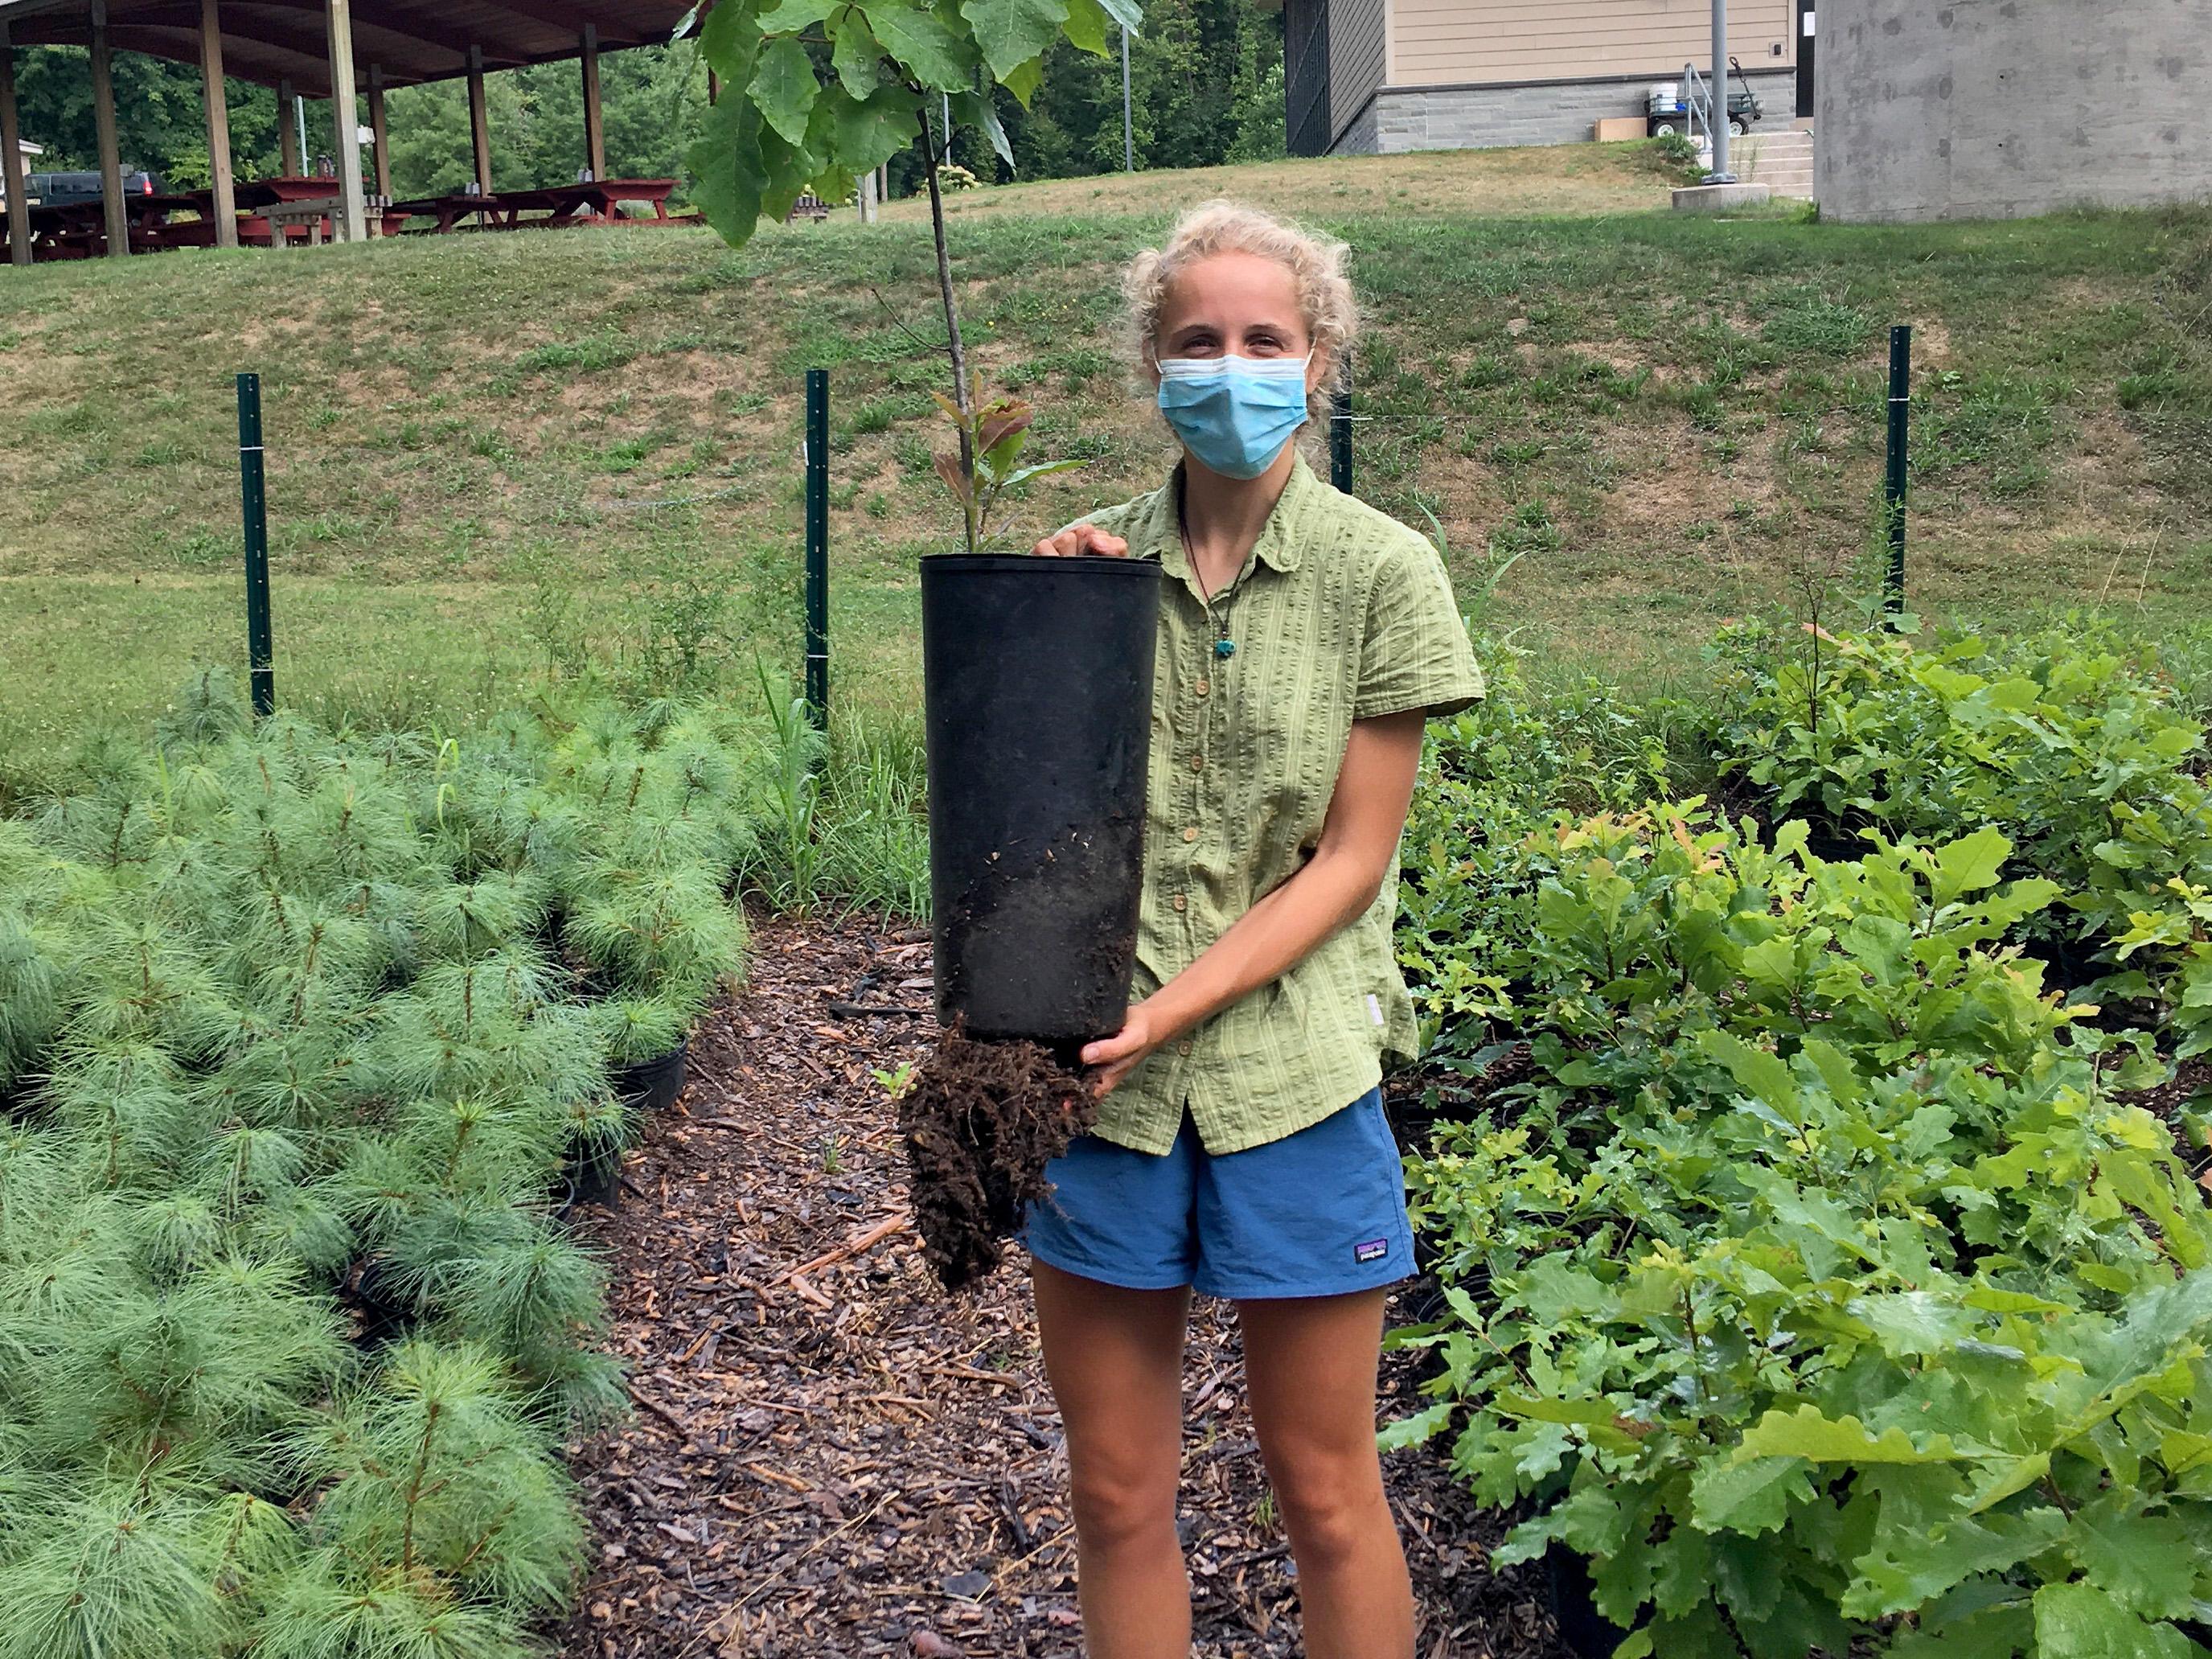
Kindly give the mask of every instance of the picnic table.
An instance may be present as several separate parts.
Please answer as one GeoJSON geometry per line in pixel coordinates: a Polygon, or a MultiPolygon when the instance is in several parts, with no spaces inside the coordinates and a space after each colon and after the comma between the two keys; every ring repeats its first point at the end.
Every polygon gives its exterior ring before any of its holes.
{"type": "Polygon", "coordinates": [[[426,234],[448,234],[465,228],[461,222],[473,216],[483,229],[512,229],[623,222],[672,223],[665,205],[677,182],[671,179],[600,180],[489,194],[452,193],[392,204],[392,213],[432,218],[434,222],[426,234]],[[619,213],[619,204],[630,202],[647,204],[654,210],[652,218],[631,220],[619,213]]]}

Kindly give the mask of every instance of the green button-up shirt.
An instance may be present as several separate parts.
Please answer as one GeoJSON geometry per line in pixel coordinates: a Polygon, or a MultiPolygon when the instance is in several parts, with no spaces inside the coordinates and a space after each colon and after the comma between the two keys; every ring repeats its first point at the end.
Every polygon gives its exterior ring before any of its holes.
{"type": "MultiPolygon", "coordinates": [[[[1127,540],[1130,554],[1164,564],[1147,792],[1144,880],[1133,997],[1146,997],[1195,959],[1258,900],[1294,874],[1317,846],[1353,720],[1413,710],[1455,713],[1484,695],[1486,688],[1439,554],[1422,536],[1321,481],[1300,459],[1240,576],[1206,608],[1182,547],[1176,514],[1180,480],[1085,520],[1127,540]],[[1216,652],[1224,631],[1235,650],[1216,652]]],[[[1231,1152],[1282,1139],[1338,1111],[1379,1082],[1383,1056],[1411,1060],[1417,1041],[1414,1015],[1392,950],[1395,866],[1373,906],[1284,975],[1146,1058],[1104,1102],[1095,1133],[1155,1155],[1170,1151],[1187,1107],[1209,1152],[1231,1152]]]]}

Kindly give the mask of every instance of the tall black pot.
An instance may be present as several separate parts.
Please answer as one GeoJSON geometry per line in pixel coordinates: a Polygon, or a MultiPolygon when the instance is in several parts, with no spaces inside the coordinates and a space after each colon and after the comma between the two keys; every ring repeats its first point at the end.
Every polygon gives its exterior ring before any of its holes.
{"type": "Polygon", "coordinates": [[[1138,919],[1159,576],[1155,562],[1121,558],[950,555],[923,560],[921,582],[937,1016],[981,1037],[1024,1037],[1065,1048],[1118,1030],[1127,1003],[1138,919]]]}

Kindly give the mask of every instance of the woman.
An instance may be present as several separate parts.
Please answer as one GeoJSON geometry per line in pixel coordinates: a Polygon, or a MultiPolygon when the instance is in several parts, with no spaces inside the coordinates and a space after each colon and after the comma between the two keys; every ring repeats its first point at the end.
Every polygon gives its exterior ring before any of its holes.
{"type": "Polygon", "coordinates": [[[1040,542],[1038,554],[1156,557],[1164,566],[1135,995],[1121,1030],[1083,1051],[1103,1098],[1097,1127],[1047,1170],[1055,1190],[1025,1225],[1046,1365],[1066,1431],[1090,1659],[1185,1659],[1191,1642],[1189,1590],[1176,1528],[1182,1348],[1192,1290],[1236,1302],[1255,1425],[1294,1556],[1311,1659],[1403,1659],[1413,1652],[1414,1616],[1406,1566],[1382,1489],[1375,1435],[1375,1392],[1386,1286],[1412,1270],[1401,1167],[1380,1102],[1381,1058],[1413,1047],[1413,1010],[1391,955],[1395,865],[1427,715],[1463,708],[1485,690],[1439,557],[1418,534],[1322,483],[1292,441],[1340,379],[1358,322],[1343,248],[1253,210],[1218,202],[1196,209],[1124,279],[1136,347],[1184,456],[1164,487],[1040,542]]]}

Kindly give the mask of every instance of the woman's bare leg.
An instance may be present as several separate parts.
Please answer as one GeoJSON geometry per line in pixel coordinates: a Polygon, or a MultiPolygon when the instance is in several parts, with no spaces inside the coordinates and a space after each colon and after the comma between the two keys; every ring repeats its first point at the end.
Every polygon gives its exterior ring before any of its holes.
{"type": "Polygon", "coordinates": [[[1249,1398],[1266,1466],[1296,1559],[1308,1659],[1411,1659],[1415,1640],[1414,1609],[1404,1555],[1382,1486],[1376,1436],[1376,1395],[1384,1291],[1327,1297],[1239,1302],[1249,1398]]]}
{"type": "Polygon", "coordinates": [[[1066,1434],[1079,1551],[1079,1590],[1088,1659],[1188,1659],[1191,1642],[1190,1588],[1175,1525],[1182,1429],[1181,1370],[1189,1295],[1188,1290],[1133,1291],[1073,1275],[1033,1259],[1033,1281],[1045,1365],[1066,1434]]]}

